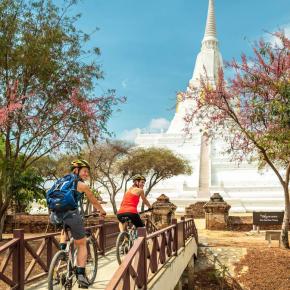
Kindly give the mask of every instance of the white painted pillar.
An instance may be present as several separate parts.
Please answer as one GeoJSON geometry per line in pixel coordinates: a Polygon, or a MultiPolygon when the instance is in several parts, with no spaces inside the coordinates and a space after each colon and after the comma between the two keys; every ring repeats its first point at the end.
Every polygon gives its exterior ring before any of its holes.
{"type": "Polygon", "coordinates": [[[204,133],[201,137],[200,154],[200,159],[199,176],[199,180],[198,197],[201,198],[208,198],[210,197],[210,193],[209,189],[210,185],[210,160],[209,156],[210,148],[209,150],[210,144],[209,145],[210,141],[208,138],[204,133]]]}

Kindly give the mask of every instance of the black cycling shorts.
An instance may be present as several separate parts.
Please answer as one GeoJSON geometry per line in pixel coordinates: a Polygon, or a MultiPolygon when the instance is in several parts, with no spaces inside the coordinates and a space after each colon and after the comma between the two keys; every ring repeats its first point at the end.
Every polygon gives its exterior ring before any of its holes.
{"type": "Polygon", "coordinates": [[[85,227],[84,229],[83,219],[78,210],[76,209],[77,210],[73,210],[62,213],[54,213],[54,211],[51,215],[51,222],[55,224],[55,219],[62,223],[67,227],[69,228],[72,236],[75,240],[79,240],[85,237],[86,236],[85,227]]]}
{"type": "Polygon", "coordinates": [[[126,217],[130,219],[132,223],[136,228],[140,227],[144,227],[144,224],[139,215],[140,214],[135,213],[131,213],[129,212],[127,213],[123,213],[117,214],[117,216],[118,220],[122,223],[125,223],[126,221],[126,217]]]}

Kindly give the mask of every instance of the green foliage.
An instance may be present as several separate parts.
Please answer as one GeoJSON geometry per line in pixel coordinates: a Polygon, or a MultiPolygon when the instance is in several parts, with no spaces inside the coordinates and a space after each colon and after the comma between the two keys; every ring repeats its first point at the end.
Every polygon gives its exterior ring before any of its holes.
{"type": "Polygon", "coordinates": [[[75,155],[61,154],[62,155],[55,156],[47,155],[49,156],[44,156],[36,161],[35,163],[34,161],[33,167],[37,169],[41,176],[46,180],[55,180],[69,173],[70,171],[70,163],[74,158],[76,160],[75,155]]]}
{"type": "Polygon", "coordinates": [[[92,191],[94,195],[96,198],[100,198],[101,196],[101,192],[93,188],[92,191]]]}
{"type": "Polygon", "coordinates": [[[29,90],[41,87],[43,89],[54,93],[55,103],[66,94],[66,88],[78,87],[80,82],[82,87],[88,88],[92,88],[93,83],[93,79],[97,79],[102,77],[102,72],[99,65],[97,65],[93,62],[86,64],[78,59],[83,54],[91,54],[93,51],[83,51],[82,44],[88,40],[83,32],[76,29],[75,22],[80,18],[80,14],[73,17],[66,16],[66,12],[69,7],[73,5],[71,1],[63,4],[63,9],[58,8],[49,0],[27,1],[5,0],[0,3],[0,25],[1,29],[0,42],[0,76],[3,81],[9,76],[9,80],[19,80],[23,91],[29,90]]]}
{"type": "Polygon", "coordinates": [[[3,152],[5,148],[5,142],[4,144],[5,140],[3,136],[0,136],[0,150],[1,158],[3,156],[3,152]]]}
{"type": "Polygon", "coordinates": [[[137,148],[133,149],[127,157],[122,160],[118,161],[118,171],[123,174],[127,173],[131,177],[138,173],[146,176],[147,180],[147,188],[145,194],[147,196],[154,186],[162,180],[168,179],[174,176],[182,174],[191,175],[192,169],[187,160],[180,156],[179,156],[169,149],[163,148],[149,147],[151,148],[137,148]]]}
{"type": "Polygon", "coordinates": [[[0,239],[6,211],[13,200],[21,202],[40,195],[39,186],[43,182],[39,178],[38,173],[46,177],[55,176],[56,172],[52,172],[54,165],[53,158],[44,159],[35,167],[42,168],[39,172],[31,170],[32,166],[43,157],[60,149],[69,150],[79,150],[84,142],[94,142],[103,134],[107,134],[106,124],[113,111],[113,106],[119,104],[120,99],[115,98],[115,93],[111,90],[98,97],[93,95],[93,89],[99,79],[103,78],[103,73],[97,59],[100,51],[97,47],[90,48],[88,41],[90,37],[76,27],[76,22],[81,15],[71,16],[67,13],[71,6],[75,4],[75,0],[63,0],[59,7],[51,0],[2,0],[0,6],[0,107],[2,114],[0,129],[0,136],[4,138],[4,142],[0,141],[0,239]],[[9,110],[11,103],[14,109],[9,110]]]}
{"type": "Polygon", "coordinates": [[[33,168],[30,168],[24,171],[18,170],[18,171],[14,179],[14,183],[12,185],[12,202],[15,212],[24,212],[29,210],[29,205],[33,200],[37,200],[45,198],[45,191],[42,186],[44,179],[39,175],[38,171],[33,168]]]}

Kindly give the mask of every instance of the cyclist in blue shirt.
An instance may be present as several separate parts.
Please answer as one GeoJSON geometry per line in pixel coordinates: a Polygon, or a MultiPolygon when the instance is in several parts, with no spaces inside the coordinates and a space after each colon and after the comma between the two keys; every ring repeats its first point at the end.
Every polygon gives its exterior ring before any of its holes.
{"type": "MultiPolygon", "coordinates": [[[[66,212],[57,213],[53,213],[55,218],[61,220],[65,226],[69,228],[75,244],[78,250],[77,253],[77,267],[76,271],[78,282],[80,287],[84,288],[88,288],[89,284],[85,274],[85,269],[87,258],[86,236],[84,227],[83,218],[80,213],[78,209],[75,209],[66,211],[66,212]]],[[[99,211],[102,216],[106,216],[106,213],[96,198],[88,185],[83,182],[88,179],[90,175],[90,166],[88,162],[82,159],[78,159],[71,162],[71,170],[78,178],[76,189],[79,197],[81,197],[84,193],[88,199],[97,211],[99,211]]],[[[66,241],[67,237],[62,232],[60,240],[60,246],[63,251],[66,246],[66,241]]]]}

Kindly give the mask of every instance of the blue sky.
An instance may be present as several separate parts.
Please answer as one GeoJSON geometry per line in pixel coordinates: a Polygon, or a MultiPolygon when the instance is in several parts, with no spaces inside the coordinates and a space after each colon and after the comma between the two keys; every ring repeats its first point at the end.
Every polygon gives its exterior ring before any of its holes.
{"type": "MultiPolygon", "coordinates": [[[[208,0],[149,0],[145,1],[135,0],[82,0],[71,12],[82,12],[82,17],[77,25],[86,32],[90,32],[96,27],[100,28],[98,32],[94,34],[91,40],[91,45],[100,47],[102,54],[99,59],[105,73],[105,81],[100,81],[95,94],[99,94],[105,89],[116,89],[118,96],[127,96],[127,103],[121,106],[121,112],[116,112],[109,123],[109,129],[114,132],[118,138],[130,139],[141,128],[158,129],[167,126],[174,114],[175,95],[177,91],[185,89],[192,74],[196,56],[199,51],[204,32],[207,13],[208,0]]],[[[251,42],[261,37],[265,31],[273,31],[280,27],[287,29],[290,33],[290,0],[215,0],[215,6],[218,38],[220,43],[220,49],[224,60],[229,60],[234,57],[238,58],[243,50],[248,55],[251,51],[251,42]]]]}

